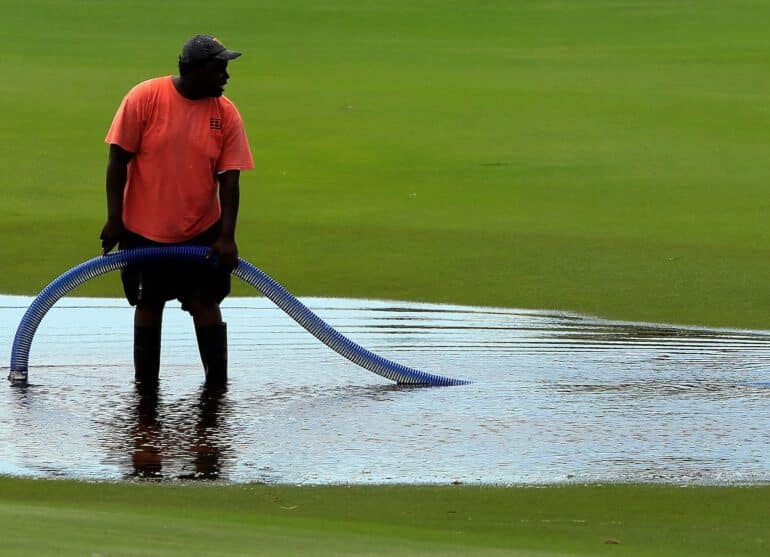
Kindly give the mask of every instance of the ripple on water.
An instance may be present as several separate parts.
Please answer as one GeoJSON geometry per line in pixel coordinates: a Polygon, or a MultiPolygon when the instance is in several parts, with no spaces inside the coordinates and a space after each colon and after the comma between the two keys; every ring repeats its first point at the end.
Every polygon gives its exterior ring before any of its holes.
{"type": "MultiPolygon", "coordinates": [[[[178,478],[301,483],[359,483],[432,482],[535,483],[573,481],[753,482],[770,480],[767,368],[770,361],[770,334],[760,331],[720,330],[612,322],[565,313],[362,300],[306,299],[305,303],[343,333],[377,353],[426,371],[473,379],[472,385],[447,388],[403,388],[357,367],[326,348],[263,298],[230,298],[223,309],[229,328],[231,382],[226,392],[203,389],[192,323],[175,305],[166,310],[163,340],[161,389],[142,392],[132,384],[131,311],[120,299],[64,299],[52,309],[41,325],[30,353],[31,385],[25,388],[0,388],[0,473],[81,478],[178,478]]],[[[12,335],[31,298],[0,296],[0,322],[6,332],[6,354],[10,354],[12,335]]]]}

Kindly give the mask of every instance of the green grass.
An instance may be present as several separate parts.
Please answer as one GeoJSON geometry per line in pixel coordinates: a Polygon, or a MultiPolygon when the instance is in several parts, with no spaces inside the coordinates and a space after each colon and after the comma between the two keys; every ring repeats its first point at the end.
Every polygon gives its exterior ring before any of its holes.
{"type": "MultiPolygon", "coordinates": [[[[64,269],[98,253],[98,234],[105,216],[103,181],[106,150],[102,140],[121,95],[138,80],[175,71],[175,55],[189,33],[210,30],[246,55],[233,63],[229,93],[244,114],[258,169],[243,176],[239,242],[242,254],[300,295],[361,296],[584,311],[607,316],[667,322],[766,327],[770,292],[769,166],[765,164],[770,100],[770,49],[764,24],[770,16],[770,3],[753,1],[525,1],[517,2],[421,1],[245,2],[127,2],[119,9],[107,2],[3,1],[4,79],[0,86],[4,104],[0,160],[5,171],[4,216],[0,221],[0,256],[12,272],[0,274],[0,291],[33,294],[64,269]]],[[[78,294],[121,295],[115,276],[86,285],[78,294]]],[[[243,284],[235,294],[253,292],[243,284]]]]}
{"type": "MultiPolygon", "coordinates": [[[[390,298],[574,310],[630,319],[766,328],[770,294],[769,166],[770,46],[766,38],[770,3],[757,1],[417,1],[239,1],[201,2],[0,0],[3,74],[0,166],[5,175],[0,233],[0,292],[34,294],[59,273],[99,252],[97,237],[104,218],[105,132],[122,95],[138,80],[173,72],[179,47],[192,32],[212,32],[246,55],[232,64],[229,91],[246,122],[258,169],[243,176],[239,240],[242,255],[300,294],[390,298]]],[[[658,486],[507,488],[294,488],[282,486],[213,487],[92,484],[1,479],[0,518],[5,528],[0,554],[69,555],[500,555],[767,555],[766,488],[681,488],[658,486]]],[[[120,296],[119,280],[113,274],[81,288],[79,294],[120,296]]]]}
{"type": "Polygon", "coordinates": [[[765,510],[770,488],[686,488],[667,486],[559,486],[509,489],[476,487],[298,487],[255,485],[237,486],[94,484],[58,481],[13,480],[0,478],[0,516],[6,533],[0,547],[0,555],[146,555],[169,556],[204,555],[486,555],[545,556],[594,555],[662,556],[766,555],[770,548],[769,523],[765,510]]]}

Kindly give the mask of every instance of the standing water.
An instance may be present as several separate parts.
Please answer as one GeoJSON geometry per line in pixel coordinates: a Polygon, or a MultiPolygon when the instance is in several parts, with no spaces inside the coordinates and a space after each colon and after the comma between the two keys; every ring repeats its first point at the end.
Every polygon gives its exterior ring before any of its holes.
{"type": "MultiPolygon", "coordinates": [[[[116,479],[136,477],[220,479],[234,482],[315,483],[538,483],[572,481],[658,481],[684,483],[762,482],[770,480],[770,332],[721,330],[612,322],[566,313],[363,300],[305,298],[304,303],[341,332],[372,351],[420,370],[473,380],[471,385],[439,388],[401,388],[358,367],[329,350],[264,298],[229,298],[222,306],[230,337],[230,381],[227,391],[209,392],[201,386],[203,377],[190,317],[171,303],[165,312],[160,390],[141,393],[132,382],[132,311],[122,299],[62,299],[43,320],[30,351],[30,384],[26,388],[0,384],[0,474],[91,479],[116,479]]],[[[32,298],[0,296],[0,326],[4,332],[5,376],[15,329],[32,298]]]]}

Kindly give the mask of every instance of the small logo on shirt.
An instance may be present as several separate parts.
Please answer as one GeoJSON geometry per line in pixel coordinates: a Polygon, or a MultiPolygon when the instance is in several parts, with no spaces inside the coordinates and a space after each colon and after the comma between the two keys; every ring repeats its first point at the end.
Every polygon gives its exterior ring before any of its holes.
{"type": "Polygon", "coordinates": [[[210,129],[213,130],[222,130],[222,124],[221,119],[217,118],[211,118],[210,121],[210,129]]]}

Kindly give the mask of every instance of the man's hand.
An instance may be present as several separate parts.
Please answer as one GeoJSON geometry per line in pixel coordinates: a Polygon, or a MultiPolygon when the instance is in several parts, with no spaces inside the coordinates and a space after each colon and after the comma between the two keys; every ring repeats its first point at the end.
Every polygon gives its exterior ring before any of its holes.
{"type": "Polygon", "coordinates": [[[218,256],[218,266],[224,270],[231,271],[237,266],[238,260],[238,251],[237,246],[233,238],[225,236],[220,236],[211,246],[207,255],[207,260],[214,256],[218,256]]]}
{"type": "Polygon", "coordinates": [[[105,255],[111,251],[117,244],[124,230],[124,227],[121,219],[108,219],[102,230],[100,237],[103,251],[103,255],[105,255]]]}

